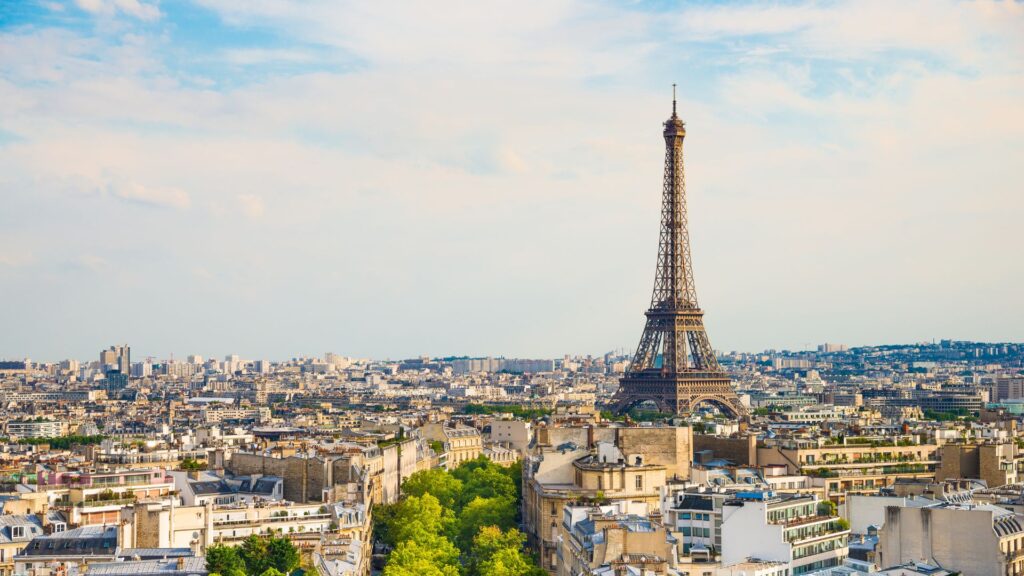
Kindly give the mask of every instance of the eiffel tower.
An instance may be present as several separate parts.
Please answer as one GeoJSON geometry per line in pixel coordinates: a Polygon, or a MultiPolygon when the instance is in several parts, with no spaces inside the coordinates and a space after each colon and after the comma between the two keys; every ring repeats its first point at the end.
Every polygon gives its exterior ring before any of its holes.
{"type": "Polygon", "coordinates": [[[698,305],[693,277],[688,232],[683,157],[684,124],[676,114],[675,85],[673,85],[673,110],[671,118],[664,123],[664,137],[666,145],[665,165],[658,259],[651,305],[646,314],[646,325],[635,355],[614,399],[616,411],[622,412],[645,401],[654,402],[661,411],[679,414],[691,413],[699,404],[707,402],[733,417],[744,417],[747,412],[732,388],[730,378],[717,361],[703,325],[703,312],[698,305]]]}

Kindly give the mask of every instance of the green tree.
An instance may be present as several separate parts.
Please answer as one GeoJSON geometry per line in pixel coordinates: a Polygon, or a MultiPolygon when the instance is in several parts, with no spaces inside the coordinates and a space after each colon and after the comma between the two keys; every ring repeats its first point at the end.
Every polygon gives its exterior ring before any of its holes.
{"type": "Polygon", "coordinates": [[[516,462],[507,467],[501,469],[502,472],[511,479],[515,488],[515,495],[517,503],[522,501],[522,460],[517,460],[516,462]]]}
{"type": "Polygon", "coordinates": [[[481,455],[474,459],[465,461],[454,470],[450,473],[466,485],[474,473],[481,469],[495,466],[486,456],[481,455]]]}
{"type": "Polygon", "coordinates": [[[498,551],[487,560],[481,563],[478,570],[479,576],[525,576],[531,574],[541,574],[538,568],[530,562],[517,550],[507,548],[498,551]]]}
{"type": "Polygon", "coordinates": [[[514,500],[506,497],[488,498],[477,497],[464,506],[458,517],[458,537],[457,541],[463,550],[469,550],[474,538],[483,526],[496,526],[503,530],[511,528],[515,526],[516,509],[514,500]]]}
{"type": "Polygon", "coordinates": [[[185,471],[197,471],[206,469],[206,464],[194,459],[190,457],[187,457],[181,461],[179,468],[185,471]]]}
{"type": "Polygon", "coordinates": [[[284,574],[289,574],[299,567],[301,559],[301,555],[295,546],[286,537],[278,537],[276,538],[271,538],[268,543],[268,563],[271,569],[275,569],[284,574]]]}
{"type": "Polygon", "coordinates": [[[470,576],[501,576],[506,575],[529,576],[543,576],[544,572],[528,557],[523,554],[523,547],[527,538],[515,528],[503,531],[496,526],[485,526],[480,529],[474,538],[467,558],[467,571],[470,576]]]}
{"type": "Polygon", "coordinates": [[[411,475],[402,485],[402,491],[404,495],[421,497],[428,493],[436,497],[442,507],[453,509],[458,501],[463,490],[463,482],[442,469],[432,469],[417,472],[411,475]]]}
{"type": "Polygon", "coordinates": [[[257,535],[251,535],[244,541],[238,549],[238,555],[244,563],[246,573],[250,575],[261,575],[267,568],[271,567],[269,560],[269,544],[268,539],[257,535]]]}
{"type": "Polygon", "coordinates": [[[206,552],[206,567],[209,572],[214,573],[218,573],[224,576],[238,572],[244,572],[246,566],[235,548],[222,545],[213,545],[208,548],[206,552]]]}
{"type": "Polygon", "coordinates": [[[824,500],[818,503],[818,514],[826,516],[832,516],[836,515],[837,507],[835,503],[831,500],[824,500]]]}
{"type": "Polygon", "coordinates": [[[461,495],[462,505],[476,498],[494,498],[499,497],[515,499],[517,494],[514,482],[493,463],[477,469],[469,478],[461,495]]]}
{"type": "Polygon", "coordinates": [[[393,547],[406,540],[415,539],[420,541],[424,538],[434,535],[451,534],[454,529],[455,519],[453,511],[442,507],[436,497],[429,493],[425,493],[422,497],[409,496],[393,506],[390,511],[386,512],[387,517],[384,522],[384,528],[381,540],[393,547]]]}
{"type": "Polygon", "coordinates": [[[269,567],[260,574],[260,576],[285,576],[285,574],[273,567],[269,567]]]}
{"type": "Polygon", "coordinates": [[[460,551],[446,538],[439,535],[428,535],[420,538],[404,540],[389,555],[388,563],[384,570],[384,576],[417,576],[423,574],[434,576],[459,576],[458,561],[460,551]]]}

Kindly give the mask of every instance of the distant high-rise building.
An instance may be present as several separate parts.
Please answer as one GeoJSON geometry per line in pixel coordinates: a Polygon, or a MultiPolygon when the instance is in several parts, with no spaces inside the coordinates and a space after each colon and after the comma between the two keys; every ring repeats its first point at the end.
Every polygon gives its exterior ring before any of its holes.
{"type": "Polygon", "coordinates": [[[108,350],[103,350],[100,354],[100,365],[102,370],[107,371],[114,369],[125,375],[129,375],[131,370],[130,347],[126,344],[119,346],[111,346],[108,350]]]}
{"type": "Polygon", "coordinates": [[[193,364],[200,365],[204,363],[204,358],[200,355],[190,355],[186,357],[189,364],[193,364]]]}
{"type": "Polygon", "coordinates": [[[122,374],[129,374],[131,366],[130,347],[126,344],[121,346],[118,352],[118,367],[122,374]]]}
{"type": "Polygon", "coordinates": [[[848,346],[844,344],[827,343],[816,346],[819,353],[830,353],[845,352],[849,350],[848,346]]]}
{"type": "Polygon", "coordinates": [[[153,366],[151,362],[145,361],[146,362],[133,363],[131,370],[131,376],[135,378],[142,378],[151,377],[153,366]]]}
{"type": "Polygon", "coordinates": [[[337,370],[343,370],[352,364],[352,359],[333,353],[329,352],[325,354],[325,362],[333,367],[337,370]]]}
{"type": "Polygon", "coordinates": [[[1014,377],[1000,377],[997,379],[995,393],[995,401],[998,401],[1024,398],[1024,377],[1020,376],[1014,377]]]}

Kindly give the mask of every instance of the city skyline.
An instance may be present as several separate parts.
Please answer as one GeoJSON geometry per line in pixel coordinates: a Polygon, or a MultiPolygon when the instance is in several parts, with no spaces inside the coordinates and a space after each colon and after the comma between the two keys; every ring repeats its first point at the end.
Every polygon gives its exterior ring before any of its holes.
{"type": "MultiPolygon", "coordinates": [[[[67,355],[54,357],[24,357],[0,355],[0,361],[16,363],[26,359],[37,365],[53,365],[68,360],[89,363],[121,345],[132,348],[132,364],[151,362],[157,364],[171,361],[189,363],[198,358],[197,362],[220,362],[229,360],[247,363],[262,362],[285,364],[300,360],[324,360],[330,356],[368,362],[398,362],[423,358],[434,360],[468,359],[543,360],[559,361],[564,358],[576,360],[587,358],[599,359],[609,357],[621,360],[631,360],[636,350],[624,347],[598,351],[566,352],[552,355],[531,357],[506,354],[469,354],[453,351],[434,354],[414,354],[403,356],[368,356],[352,354],[342,350],[309,350],[290,355],[248,355],[229,348],[225,351],[193,350],[184,353],[155,351],[147,348],[141,352],[132,345],[123,343],[119,345],[100,347],[82,356],[67,355]]],[[[940,348],[946,343],[981,347],[1020,346],[1022,342],[977,341],[950,339],[936,339],[928,341],[904,342],[867,343],[853,345],[833,341],[810,344],[797,348],[768,348],[757,350],[714,350],[724,358],[767,356],[794,356],[799,357],[816,354],[831,354],[880,348],[940,348]]]]}
{"type": "Polygon", "coordinates": [[[70,3],[20,3],[0,8],[0,93],[10,105],[0,118],[0,293],[7,307],[0,357],[91,357],[109,343],[128,342],[144,358],[150,349],[184,354],[206,350],[277,359],[329,349],[356,357],[397,358],[461,352],[475,356],[546,357],[632,347],[654,272],[660,182],[660,130],[675,81],[680,83],[680,115],[687,124],[687,172],[696,277],[709,328],[720,351],[782,349],[829,341],[855,345],[931,340],[1020,341],[1024,310],[1016,293],[1024,275],[1014,230],[1024,211],[1017,168],[1024,159],[1023,7],[1014,3],[701,4],[642,6],[550,4],[504,15],[466,5],[454,14],[313,2],[297,7],[212,0],[193,3],[81,0],[70,3]]]}

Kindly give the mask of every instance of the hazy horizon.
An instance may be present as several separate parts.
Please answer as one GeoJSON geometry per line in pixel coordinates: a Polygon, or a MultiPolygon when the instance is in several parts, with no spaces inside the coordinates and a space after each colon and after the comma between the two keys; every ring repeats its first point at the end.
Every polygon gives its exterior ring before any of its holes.
{"type": "Polygon", "coordinates": [[[220,0],[38,0],[0,5],[0,299],[5,307],[0,358],[89,359],[111,344],[128,342],[135,357],[217,353],[272,359],[334,353],[373,358],[458,355],[548,358],[636,347],[654,278],[663,160],[662,122],[671,114],[671,84],[679,83],[679,115],[687,122],[686,175],[695,280],[711,343],[717,350],[797,349],[826,342],[866,345],[947,339],[998,342],[1024,341],[1024,240],[1024,3],[994,2],[590,3],[571,1],[450,5],[220,0]]]}

